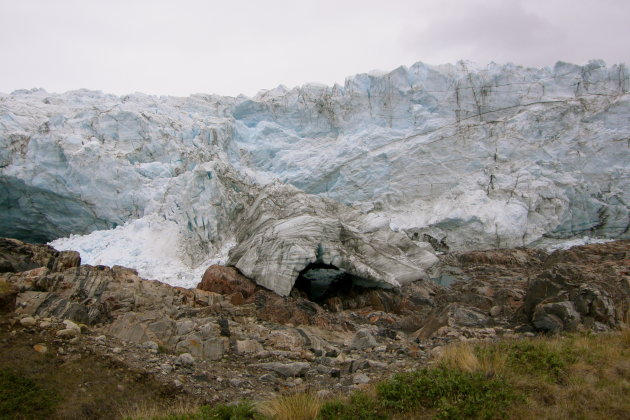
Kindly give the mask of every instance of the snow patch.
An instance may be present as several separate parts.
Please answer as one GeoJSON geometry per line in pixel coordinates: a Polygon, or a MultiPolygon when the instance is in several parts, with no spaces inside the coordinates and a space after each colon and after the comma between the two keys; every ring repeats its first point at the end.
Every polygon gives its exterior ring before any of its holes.
{"type": "Polygon", "coordinates": [[[560,250],[567,250],[573,247],[585,245],[606,243],[615,241],[610,239],[601,239],[588,237],[584,236],[585,237],[567,240],[552,244],[543,245],[544,249],[551,253],[552,252],[560,250]]]}

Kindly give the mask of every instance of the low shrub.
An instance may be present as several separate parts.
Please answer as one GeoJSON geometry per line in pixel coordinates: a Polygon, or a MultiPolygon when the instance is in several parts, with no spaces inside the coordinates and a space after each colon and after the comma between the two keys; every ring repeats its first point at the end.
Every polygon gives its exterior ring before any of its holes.
{"type": "Polygon", "coordinates": [[[220,405],[213,407],[204,406],[199,411],[202,416],[197,419],[202,420],[239,420],[262,419],[258,415],[254,407],[251,403],[240,403],[233,405],[220,405]]]}
{"type": "Polygon", "coordinates": [[[559,348],[552,348],[547,342],[540,340],[510,341],[501,343],[491,346],[485,346],[477,348],[477,352],[481,357],[490,358],[500,354],[505,360],[505,368],[512,373],[523,374],[534,374],[545,378],[551,382],[558,381],[562,376],[566,374],[566,368],[574,360],[570,351],[563,351],[559,348]]]}
{"type": "Polygon", "coordinates": [[[379,401],[363,392],[354,392],[347,402],[339,400],[330,401],[323,404],[320,410],[319,419],[326,420],[383,420],[388,418],[386,415],[380,412],[382,408],[379,404],[379,401]]]}
{"type": "Polygon", "coordinates": [[[505,408],[518,397],[509,385],[503,380],[499,378],[489,378],[480,372],[466,372],[453,369],[436,368],[425,369],[411,373],[395,375],[391,380],[385,381],[377,385],[377,393],[382,406],[387,410],[394,410],[402,413],[422,409],[435,409],[437,418],[447,419],[470,418],[505,418],[505,408]]]}
{"type": "Polygon", "coordinates": [[[0,369],[0,419],[49,419],[59,401],[57,394],[53,391],[42,388],[32,380],[15,374],[5,369],[0,369]]]}

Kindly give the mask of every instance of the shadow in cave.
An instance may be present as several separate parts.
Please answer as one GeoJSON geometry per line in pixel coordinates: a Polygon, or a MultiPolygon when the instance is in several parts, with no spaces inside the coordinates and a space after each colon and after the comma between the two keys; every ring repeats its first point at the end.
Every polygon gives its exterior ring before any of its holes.
{"type": "Polygon", "coordinates": [[[347,273],[335,266],[321,263],[311,263],[299,275],[294,285],[294,291],[327,309],[332,298],[337,298],[342,299],[340,303],[353,298],[367,291],[376,288],[360,286],[359,283],[366,283],[362,278],[347,273]]]}

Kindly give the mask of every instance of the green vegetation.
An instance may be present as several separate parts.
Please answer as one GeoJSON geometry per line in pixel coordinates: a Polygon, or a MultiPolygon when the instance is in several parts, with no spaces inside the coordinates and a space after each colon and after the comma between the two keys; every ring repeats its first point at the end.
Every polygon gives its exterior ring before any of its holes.
{"type": "Polygon", "coordinates": [[[419,409],[435,409],[437,418],[453,419],[462,418],[487,418],[504,417],[504,407],[517,398],[514,392],[501,378],[488,378],[483,374],[476,372],[471,373],[440,368],[426,369],[413,373],[397,375],[391,380],[378,384],[377,390],[382,406],[395,412],[413,412],[419,409]]]}
{"type": "Polygon", "coordinates": [[[406,414],[406,418],[411,418],[417,413],[432,413],[434,417],[442,419],[481,418],[505,418],[505,406],[517,399],[517,394],[500,378],[488,378],[480,373],[463,372],[458,370],[441,368],[435,368],[395,375],[392,379],[379,383],[376,387],[376,398],[369,398],[364,395],[352,399],[345,405],[338,402],[327,403],[321,408],[321,419],[329,420],[344,418],[387,419],[389,413],[406,414]]]}
{"type": "Polygon", "coordinates": [[[347,401],[339,400],[335,400],[325,403],[320,410],[320,419],[327,419],[350,420],[356,419],[371,420],[382,420],[387,419],[387,416],[381,412],[379,405],[378,400],[363,392],[356,392],[347,401]]]}
{"type": "Polygon", "coordinates": [[[529,340],[527,341],[516,341],[500,343],[492,346],[485,346],[477,347],[474,352],[477,357],[493,358],[499,355],[504,355],[506,359],[504,371],[508,371],[514,374],[534,374],[551,382],[555,382],[561,379],[566,373],[567,367],[577,359],[574,356],[574,350],[569,346],[558,347],[558,345],[553,346],[553,342],[547,342],[540,340],[529,340]]]}
{"type": "Polygon", "coordinates": [[[41,388],[36,383],[31,380],[15,374],[5,369],[0,369],[0,419],[46,419],[50,418],[58,402],[58,397],[54,392],[41,388]]]}

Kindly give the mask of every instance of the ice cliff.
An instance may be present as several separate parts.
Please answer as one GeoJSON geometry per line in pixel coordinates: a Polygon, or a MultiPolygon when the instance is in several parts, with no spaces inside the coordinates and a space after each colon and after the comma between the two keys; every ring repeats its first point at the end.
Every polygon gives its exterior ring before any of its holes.
{"type": "Polygon", "coordinates": [[[55,94],[34,90],[0,94],[0,235],[41,242],[76,235],[56,242],[58,247],[79,249],[87,263],[120,264],[139,267],[141,274],[176,284],[193,285],[192,269],[211,261],[230,262],[264,285],[284,294],[309,264],[332,266],[385,286],[420,276],[431,262],[426,242],[438,249],[471,249],[528,245],[544,237],[569,238],[580,236],[629,238],[630,74],[627,66],[593,61],[584,66],[562,63],[540,69],[494,64],[479,69],[468,63],[434,66],[419,63],[381,75],[362,74],[348,78],[343,86],[307,85],[292,89],[281,87],[259,93],[255,98],[194,95],[187,98],[159,97],[136,94],[120,97],[84,90],[55,94]],[[273,205],[261,205],[261,194],[273,205]]]}

